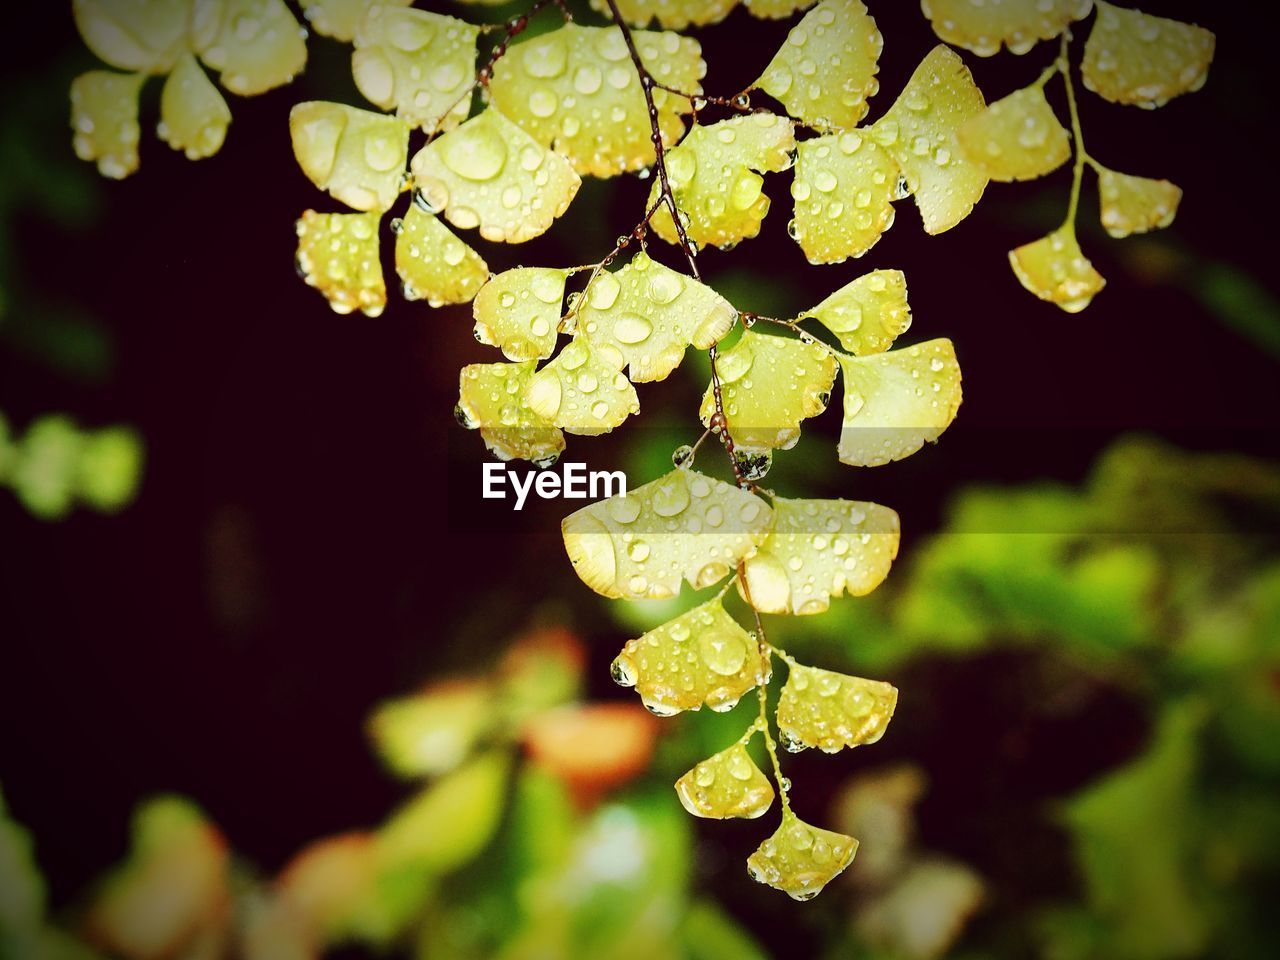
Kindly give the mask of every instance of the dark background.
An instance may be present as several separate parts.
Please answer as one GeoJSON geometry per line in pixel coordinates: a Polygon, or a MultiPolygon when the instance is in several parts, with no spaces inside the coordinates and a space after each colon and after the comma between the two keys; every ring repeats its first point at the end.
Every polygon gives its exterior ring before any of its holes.
{"type": "MultiPolygon", "coordinates": [[[[12,200],[11,266],[30,298],[10,304],[6,324],[28,327],[69,304],[91,317],[111,351],[92,371],[59,369],[21,337],[0,343],[0,407],[19,428],[43,411],[66,410],[83,424],[135,423],[149,446],[139,501],[116,519],[81,513],[59,524],[34,520],[7,494],[0,501],[0,781],[13,816],[33,829],[57,905],[65,903],[124,852],[127,814],[141,795],[168,789],[195,796],[241,852],[271,871],[311,837],[377,821],[402,792],[377,769],[361,723],[374,702],[501,645],[539,609],[565,613],[588,637],[596,694],[613,696],[606,669],[621,637],[570,572],[558,539],[558,519],[574,505],[553,502],[520,512],[478,500],[483,444],[452,420],[459,366],[498,358],[471,338],[469,309],[403,303],[393,288],[383,317],[339,316],[293,274],[294,220],[305,208],[340,209],[302,176],[291,156],[286,118],[291,103],[315,97],[364,105],[349,80],[346,46],[313,35],[307,72],[294,85],[248,101],[228,96],[235,120],[217,157],[191,164],[153,137],[160,84],[145,89],[141,171],[121,184],[87,178],[83,216],[47,217],[56,196],[12,200]]],[[[1208,270],[1237,270],[1276,290],[1271,105],[1265,99],[1272,41],[1234,6],[1152,2],[1150,12],[1198,21],[1218,32],[1218,53],[1206,89],[1150,114],[1082,96],[1086,145],[1103,162],[1125,172],[1170,178],[1187,191],[1175,226],[1163,236],[1112,241],[1098,227],[1091,183],[1086,183],[1080,242],[1110,285],[1084,314],[1070,315],[1035,300],[1015,283],[1004,252],[1055,227],[1066,205],[1069,169],[1030,185],[992,185],[973,217],[942,237],[925,237],[911,201],[899,203],[897,224],[863,260],[811,269],[786,234],[789,174],[766,180],[775,205],[759,239],[701,257],[709,282],[759,298],[739,308],[796,313],[867,269],[905,267],[916,321],[908,339],[953,338],[965,373],[965,406],[943,443],[902,464],[817,480],[807,496],[838,492],[888,502],[905,517],[907,543],[935,528],[949,494],[974,481],[1076,480],[1112,438],[1136,428],[1197,448],[1278,454],[1276,357],[1206,304],[1200,280],[1208,270]]],[[[960,758],[921,754],[910,736],[890,747],[938,774],[942,799],[924,809],[928,842],[998,874],[1001,855],[966,825],[973,805],[1010,791],[1027,802],[1069,788],[1133,749],[1142,732],[1121,713],[1102,711],[1095,730],[1031,730],[1025,764],[1001,764],[974,744],[960,758]],[[982,789],[965,788],[961,765],[989,766],[982,789]]],[[[65,91],[74,74],[93,65],[63,4],[27,4],[0,67],[9,124],[19,124],[57,168],[72,163],[65,91]]],[[[515,251],[477,244],[493,269],[523,263],[575,264],[598,259],[640,215],[649,183],[587,181],[569,215],[543,238],[515,251]]],[[[751,82],[788,29],[735,11],[725,24],[702,30],[710,93],[730,94],[751,82]]],[[[871,2],[886,42],[871,120],[884,111],[935,38],[915,3],[871,2]]],[[[646,415],[622,435],[665,425],[694,440],[701,368],[690,364],[662,385],[639,388],[646,415]]],[[[966,58],[990,100],[1032,80],[1056,52],[1046,43],[1026,57],[966,58]]],[[[567,458],[610,469],[625,461],[617,438],[571,438],[567,458]]],[[[816,763],[807,780],[843,775],[839,763],[816,763]]],[[[973,675],[930,681],[961,696],[973,675]]],[[[1024,669],[1014,659],[965,669],[1024,669]]],[[[812,431],[834,436],[837,414],[812,431]]],[[[61,179],[24,188],[58,192],[61,179]]],[[[1002,723],[998,699],[982,707],[1002,723]]]]}

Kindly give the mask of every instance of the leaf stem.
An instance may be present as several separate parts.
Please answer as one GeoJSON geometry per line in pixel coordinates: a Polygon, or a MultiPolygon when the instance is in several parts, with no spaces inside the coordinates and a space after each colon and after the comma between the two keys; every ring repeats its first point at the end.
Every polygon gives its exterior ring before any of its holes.
{"type": "Polygon", "coordinates": [[[1062,74],[1068,102],[1075,155],[1073,170],[1073,180],[1065,223],[1070,226],[1073,231],[1077,214],[1085,164],[1093,163],[1084,146],[1081,121],[1072,77],[1069,56],[1071,34],[1069,30],[1062,34],[1059,56],[1053,68],[1062,74]]]}
{"type": "Polygon", "coordinates": [[[752,601],[743,563],[739,563],[736,575],[743,597],[751,609],[755,621],[758,652],[760,661],[757,677],[757,692],[759,712],[755,725],[761,730],[766,750],[770,760],[784,815],[790,811],[789,792],[790,783],[783,775],[775,740],[768,719],[768,698],[767,685],[772,673],[772,657],[776,651],[768,642],[759,612],[752,601]]]}

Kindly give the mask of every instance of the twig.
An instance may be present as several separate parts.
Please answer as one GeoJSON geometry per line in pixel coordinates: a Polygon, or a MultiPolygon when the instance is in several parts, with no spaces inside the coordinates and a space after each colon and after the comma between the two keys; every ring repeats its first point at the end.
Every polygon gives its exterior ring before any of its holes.
{"type": "Polygon", "coordinates": [[[789,795],[790,782],[783,776],[776,745],[768,720],[768,704],[767,683],[772,671],[773,648],[768,643],[761,617],[751,598],[746,576],[744,563],[739,563],[737,570],[737,579],[743,598],[751,609],[755,621],[758,651],[760,662],[757,678],[757,692],[759,707],[759,714],[754,726],[762,730],[766,751],[770,759],[784,814],[790,810],[789,795]]]}
{"type": "Polygon", "coordinates": [[[1073,178],[1066,221],[1074,227],[1080,197],[1085,164],[1092,162],[1084,146],[1081,123],[1069,61],[1070,31],[1066,31],[1062,36],[1059,57],[1054,67],[1062,73],[1068,102],[1075,154],[1073,170],[1073,178]]]}

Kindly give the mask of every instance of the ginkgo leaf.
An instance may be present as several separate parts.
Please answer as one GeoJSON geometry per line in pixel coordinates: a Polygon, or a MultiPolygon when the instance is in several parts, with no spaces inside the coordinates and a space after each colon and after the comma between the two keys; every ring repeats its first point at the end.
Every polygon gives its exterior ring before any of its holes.
{"type": "Polygon", "coordinates": [[[752,15],[764,19],[782,19],[790,16],[798,11],[812,6],[815,0],[743,0],[743,4],[752,15]]]}
{"type": "Polygon", "coordinates": [[[754,819],[763,815],[773,803],[776,791],[751,757],[744,744],[740,742],[698,763],[676,781],[675,789],[682,805],[691,815],[711,819],[745,818],[754,819]]]}
{"type": "Polygon", "coordinates": [[[580,435],[597,435],[611,431],[631,415],[639,412],[638,397],[630,381],[584,337],[576,336],[561,352],[541,369],[531,381],[527,395],[530,408],[568,432],[580,435]]]}
{"type": "MultiPolygon", "coordinates": [[[[571,24],[516,45],[495,66],[489,88],[493,104],[541,143],[564,155],[578,173],[604,177],[653,165],[655,156],[647,105],[619,27],[594,28],[571,24]]],[[[702,92],[699,83],[706,70],[698,41],[668,32],[633,31],[633,37],[643,63],[659,84],[694,95],[702,92]]],[[[674,143],[685,129],[681,114],[691,112],[691,100],[656,87],[652,92],[664,143],[674,143]]]]}
{"type": "Polygon", "coordinates": [[[73,80],[70,93],[74,151],[81,160],[96,162],[101,175],[114,179],[121,179],[136,171],[139,162],[138,145],[140,130],[137,105],[145,74],[121,74],[108,71],[94,70],[80,75],[73,80]]]}
{"type": "Polygon", "coordinates": [[[1101,223],[1111,237],[1123,238],[1133,234],[1168,227],[1174,220],[1182,195],[1182,190],[1170,181],[1123,174],[1104,168],[1099,171],[1099,191],[1101,203],[1101,223]]]}
{"type": "MultiPolygon", "coordinates": [[[[375,0],[300,0],[305,19],[317,33],[344,42],[352,42],[367,11],[375,4],[375,0]]],[[[376,5],[384,7],[409,6],[413,0],[376,0],[376,5]]]]}
{"type": "Polygon", "coordinates": [[[989,177],[966,158],[957,141],[957,128],[985,109],[985,100],[961,58],[946,46],[936,46],[922,61],[889,111],[870,128],[870,136],[893,156],[905,176],[909,192],[914,195],[927,234],[937,234],[950,229],[966,217],[982,195],[989,177]]]}
{"type": "Polygon", "coordinates": [[[933,442],[953,421],[962,399],[961,374],[950,339],[936,339],[905,348],[864,357],[839,357],[844,379],[844,420],[837,452],[841,462],[856,466],[876,466],[904,458],[920,449],[925,442],[933,442]]]}
{"type": "Polygon", "coordinates": [[[899,187],[900,171],[893,157],[871,139],[855,131],[808,139],[798,145],[795,178],[791,189],[795,204],[795,215],[789,229],[811,264],[833,263],[864,255],[892,225],[894,218],[892,201],[902,196],[899,187]]]}
{"type": "Polygon", "coordinates": [[[1021,89],[993,103],[959,127],[956,136],[967,159],[994,180],[1006,182],[1031,179],[1045,175],[1063,164],[1071,155],[1070,138],[1046,99],[1043,86],[1037,83],[1021,89]]]}
{"type": "MultiPolygon", "coordinates": [[[[636,27],[646,27],[655,19],[664,28],[679,30],[694,25],[698,26],[716,23],[725,18],[737,4],[739,0],[617,0],[617,6],[625,22],[636,27]]],[[[611,13],[606,0],[591,0],[592,9],[607,16],[611,13]]]]}
{"type": "Polygon", "coordinates": [[[562,157],[540,145],[528,134],[492,107],[428,144],[414,156],[411,166],[416,186],[433,208],[441,210],[453,225],[461,229],[479,228],[481,236],[492,242],[520,243],[542,234],[568,208],[582,181],[562,157]]]}
{"type": "Polygon", "coordinates": [[[378,107],[394,111],[412,124],[428,130],[450,130],[468,117],[471,106],[471,90],[475,80],[476,46],[480,28],[459,19],[422,10],[373,5],[359,23],[355,33],[352,60],[353,77],[360,92],[378,107]]]}
{"type": "MultiPolygon", "coordinates": [[[[757,235],[770,206],[770,198],[762,193],[763,179],[759,173],[781,171],[793,165],[792,154],[796,147],[792,121],[763,111],[733,118],[708,125],[696,125],[679,145],[667,152],[665,161],[671,187],[681,213],[687,215],[686,233],[696,244],[726,247],[757,235]]],[[[679,242],[668,208],[661,206],[650,221],[653,227],[667,242],[679,242]]],[[[650,191],[649,206],[656,204],[661,184],[655,181],[650,191]]]]}
{"type": "Polygon", "coordinates": [[[435,216],[426,213],[414,202],[399,222],[395,246],[396,271],[402,283],[402,293],[406,300],[425,299],[430,307],[469,302],[476,295],[489,276],[488,266],[478,253],[453,234],[435,216]]]}
{"type": "Polygon", "coordinates": [[[309,101],[294,105],[289,119],[294,155],[302,170],[315,185],[354,209],[385,211],[395,202],[402,189],[407,153],[409,125],[399,118],[325,101],[309,101]]]}
{"type": "Polygon", "coordinates": [[[220,83],[233,93],[244,96],[256,95],[290,82],[306,64],[305,31],[283,0],[195,0],[194,27],[196,50],[206,65],[221,72],[220,83]]]}
{"type": "MultiPolygon", "coordinates": [[[[820,344],[760,333],[748,328],[733,346],[719,355],[717,367],[725,416],[736,447],[746,452],[789,449],[799,440],[801,421],[824,412],[829,401],[837,370],[837,362],[832,350],[820,344]]],[[[700,411],[703,424],[708,425],[716,410],[714,388],[709,386],[704,396],[700,411]]]]}
{"type": "Polygon", "coordinates": [[[632,382],[662,381],[679,365],[688,346],[706,349],[726,335],[738,317],[735,307],[709,287],[653,260],[643,250],[617,272],[601,271],[583,294],[577,310],[577,328],[616,369],[628,368],[632,382]]]}
{"type": "Polygon", "coordinates": [[[777,721],[780,736],[786,749],[796,752],[808,748],[818,748],[827,753],[836,753],[842,748],[874,743],[882,737],[895,710],[898,690],[890,684],[792,663],[778,702],[777,721]]]}
{"type": "Polygon", "coordinates": [[[755,554],[745,561],[745,572],[751,605],[762,613],[809,615],[828,610],[830,597],[866,595],[883,582],[897,553],[900,536],[898,515],[893,510],[873,503],[842,500],[797,500],[773,498],[774,528],[755,554]]]}
{"type": "Polygon", "coordinates": [[[657,715],[670,716],[685,710],[699,710],[704,704],[719,712],[730,710],[744,694],[756,686],[763,668],[756,641],[724,609],[720,598],[715,598],[628,642],[612,664],[612,676],[621,685],[635,687],[645,706],[657,715]]]}
{"type": "Polygon", "coordinates": [[[222,145],[232,116],[225,100],[193,56],[184,54],[166,80],[161,99],[161,120],[157,128],[158,135],[173,148],[184,152],[188,159],[199,159],[214,155],[222,145]]]}
{"type": "Polygon", "coordinates": [[[460,679],[437,684],[415,695],[385,702],[374,711],[368,722],[369,733],[383,762],[390,771],[403,778],[442,775],[462,763],[476,744],[492,725],[495,718],[494,692],[489,685],[477,680],[460,679]]]}
{"type": "Polygon", "coordinates": [[[129,72],[167,73],[187,48],[189,27],[193,6],[192,0],[131,0],[127,3],[116,0],[73,0],[72,8],[77,28],[86,45],[99,59],[112,66],[129,72]]]}
{"type": "Polygon", "coordinates": [[[720,581],[766,537],[773,513],[765,502],[751,493],[687,469],[677,469],[650,483],[574,512],[561,523],[567,553],[579,577],[596,592],[611,598],[658,599],[677,595],[682,577],[698,590],[720,581]]]}
{"type": "Polygon", "coordinates": [[[1070,24],[1087,16],[1093,0],[935,0],[921,0],[922,9],[940,39],[985,57],[995,55],[1004,44],[1013,54],[1026,54],[1040,41],[1060,35],[1070,24]]]}
{"type": "Polygon", "coordinates": [[[1088,306],[1094,296],[1104,288],[1106,282],[1082,253],[1072,224],[1066,224],[1045,237],[1012,250],[1009,255],[1011,265],[1018,279],[1025,288],[1041,299],[1055,303],[1066,312],[1076,313],[1088,306]]]}
{"type": "Polygon", "coordinates": [[[883,352],[891,346],[894,340],[909,328],[911,320],[904,273],[897,270],[876,270],[857,278],[833,293],[805,314],[819,322],[837,336],[845,349],[859,356],[883,352]]]}
{"type": "Polygon", "coordinates": [[[859,842],[852,837],[812,826],[802,821],[789,809],[785,808],[779,828],[754,851],[747,860],[748,872],[754,880],[779,890],[800,901],[812,899],[853,861],[859,842]]]}
{"type": "Polygon", "coordinates": [[[867,100],[878,90],[877,71],[884,40],[861,0],[822,0],[792,28],[786,41],[767,66],[755,85],[782,103],[790,115],[822,130],[852,129],[868,112],[867,100]]]}
{"type": "Polygon", "coordinates": [[[1122,8],[1097,0],[1098,14],[1085,46],[1081,72],[1085,87],[1112,102],[1149,108],[1160,107],[1176,96],[1200,89],[1205,82],[1214,55],[1216,39],[1212,32],[1195,25],[1147,14],[1135,9],[1122,8]]]}
{"type": "Polygon", "coordinates": [[[563,435],[554,424],[531,409],[525,400],[528,385],[535,372],[536,360],[522,363],[475,364],[464,366],[460,374],[459,401],[455,413],[460,423],[468,429],[479,429],[487,448],[500,460],[522,459],[545,465],[554,462],[566,446],[563,435]]]}
{"type": "Polygon", "coordinates": [[[568,271],[548,268],[516,268],[493,276],[479,291],[473,305],[476,339],[482,343],[499,347],[509,360],[520,361],[550,357],[554,351],[568,271]]]}
{"type": "Polygon", "coordinates": [[[308,209],[297,222],[297,267],[305,282],[324,294],[334,312],[347,314],[358,308],[368,316],[380,316],[386,304],[386,291],[379,255],[379,213],[344,214],[322,213],[308,209]]]}

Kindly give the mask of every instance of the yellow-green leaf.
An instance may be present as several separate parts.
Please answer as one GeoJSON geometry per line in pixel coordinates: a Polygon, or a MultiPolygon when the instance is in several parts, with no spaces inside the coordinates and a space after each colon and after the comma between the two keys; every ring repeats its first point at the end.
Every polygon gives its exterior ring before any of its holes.
{"type": "Polygon", "coordinates": [[[460,680],[444,683],[415,695],[385,702],[376,709],[369,720],[369,732],[385,765],[398,776],[408,778],[441,775],[463,762],[479,740],[491,726],[497,712],[493,692],[489,686],[477,681],[460,680]]]}
{"type": "Polygon", "coordinates": [[[413,0],[300,0],[304,15],[310,26],[318,33],[346,43],[352,42],[367,11],[375,5],[380,7],[409,6],[413,0]]]}
{"type": "Polygon", "coordinates": [[[554,352],[568,271],[548,268],[515,268],[493,276],[480,290],[474,301],[475,335],[479,342],[499,347],[507,358],[514,361],[547,358],[554,352]]]}
{"type": "Polygon", "coordinates": [[[743,0],[743,4],[752,15],[764,19],[782,19],[790,16],[796,12],[812,5],[815,0],[743,0]]]}
{"type": "Polygon", "coordinates": [[[479,228],[482,237],[492,242],[520,243],[540,235],[568,208],[582,181],[563,158],[544,147],[492,107],[428,144],[414,156],[411,166],[415,184],[433,208],[441,210],[453,225],[461,229],[479,228]]]}
{"type": "Polygon", "coordinates": [[[892,225],[894,218],[892,201],[902,196],[899,187],[900,171],[896,161],[878,144],[859,132],[852,131],[812,139],[799,143],[792,192],[796,211],[789,230],[810,262],[816,264],[834,263],[865,254],[892,225]]]}
{"type": "Polygon", "coordinates": [[[682,805],[693,816],[715,819],[741,818],[754,819],[763,815],[772,804],[776,793],[770,782],[751,757],[743,743],[739,742],[699,763],[676,781],[675,789],[682,805]]]}
{"type": "Polygon", "coordinates": [[[221,72],[221,84],[231,92],[244,96],[256,95],[290,82],[306,64],[305,32],[283,0],[225,0],[209,3],[196,2],[196,21],[197,51],[206,65],[221,72]]]}
{"type": "Polygon", "coordinates": [[[767,535],[773,513],[765,502],[751,493],[687,469],[677,469],[657,480],[577,511],[562,521],[562,532],[568,554],[578,576],[596,592],[612,598],[658,599],[677,595],[682,578],[699,590],[724,579],[767,535]]]}
{"type": "Polygon", "coordinates": [[[655,261],[642,251],[614,274],[603,270],[584,292],[577,312],[577,329],[617,370],[629,366],[629,377],[634,383],[664,380],[680,363],[688,346],[706,349],[726,335],[738,317],[734,306],[710,288],[655,261]]]}
{"type": "Polygon", "coordinates": [[[597,435],[611,431],[640,409],[637,395],[630,381],[585,337],[577,336],[532,378],[527,394],[529,406],[540,415],[568,432],[580,435],[597,435]]]}
{"type": "Polygon", "coordinates": [[[720,712],[732,709],[744,694],[756,686],[763,667],[757,643],[724,609],[720,598],[715,598],[628,642],[612,664],[612,676],[621,685],[635,687],[647,709],[660,716],[670,716],[685,710],[698,710],[705,704],[713,710],[720,712]]]}
{"type": "Polygon", "coordinates": [[[473,364],[462,368],[459,384],[459,400],[455,413],[460,423],[469,429],[479,429],[487,448],[500,460],[523,459],[539,463],[555,462],[565,446],[563,434],[554,424],[531,409],[524,398],[536,366],[536,360],[522,363],[473,364]]]}
{"type": "Polygon", "coordinates": [[[1147,178],[1123,174],[1104,168],[1099,171],[1099,191],[1101,203],[1101,223],[1112,237],[1123,238],[1134,234],[1167,227],[1174,221],[1183,191],[1168,180],[1147,178]]]}
{"type": "Polygon", "coordinates": [[[354,209],[385,211],[395,202],[403,186],[410,126],[401,119],[330,102],[308,101],[293,106],[289,119],[294,155],[302,170],[315,185],[354,209]]]}
{"type": "Polygon", "coordinates": [[[357,308],[369,316],[380,316],[386,304],[386,291],[379,255],[379,213],[337,214],[306,210],[296,224],[298,239],[297,266],[305,282],[319,290],[336,313],[348,314],[357,308]]]}
{"type": "Polygon", "coordinates": [[[1026,54],[1040,41],[1060,35],[1071,23],[1089,15],[1092,0],[994,0],[984,3],[973,0],[922,0],[921,4],[924,15],[931,20],[934,31],[942,41],[962,47],[984,57],[996,54],[1004,44],[1014,54],[1026,54]]]}
{"type": "Polygon", "coordinates": [[[953,421],[962,399],[960,370],[950,339],[937,339],[905,348],[865,357],[839,357],[844,377],[844,419],[838,450],[840,461],[855,466],[876,466],[904,458],[920,449],[925,442],[933,442],[953,421]]]}
{"type": "Polygon", "coordinates": [[[878,90],[877,69],[884,40],[862,0],[822,0],[792,28],[785,42],[756,81],[756,86],[782,103],[790,115],[822,130],[852,129],[868,112],[867,100],[878,90]]]}
{"type": "Polygon", "coordinates": [[[904,273],[897,270],[876,270],[857,278],[833,293],[804,315],[815,319],[837,336],[845,349],[859,356],[883,352],[891,346],[894,340],[909,328],[911,320],[904,273]]]}
{"type": "Polygon", "coordinates": [[[217,153],[223,143],[232,116],[225,100],[193,56],[188,52],[182,56],[166,80],[161,97],[161,120],[157,128],[158,135],[174,149],[183,151],[189,160],[201,159],[217,153]]]}
{"type": "Polygon", "coordinates": [[[985,100],[961,58],[946,46],[938,45],[923,60],[890,110],[870,128],[870,135],[893,156],[906,178],[908,190],[914,195],[927,234],[937,234],[949,229],[965,218],[982,195],[988,181],[987,175],[966,158],[957,141],[957,128],[985,109],[985,100]]]}
{"type": "MultiPolygon", "coordinates": [[[[821,344],[761,333],[748,329],[735,344],[720,355],[717,367],[725,416],[736,447],[746,452],[791,448],[800,438],[800,422],[824,411],[829,401],[837,370],[837,361],[832,351],[821,344]]],[[[715,411],[714,389],[708,386],[699,412],[703,423],[708,426],[715,411]]]]}
{"type": "Polygon", "coordinates": [[[1212,32],[1195,25],[1147,14],[1135,9],[1117,7],[1102,0],[1096,0],[1097,15],[1085,47],[1081,73],[1086,87],[1111,102],[1155,109],[1177,96],[1200,89],[1205,83],[1217,40],[1212,32]]]}
{"type": "MultiPolygon", "coordinates": [[[[566,156],[577,173],[605,177],[654,164],[655,154],[645,99],[619,27],[586,27],[572,23],[514,46],[497,64],[489,87],[493,104],[541,143],[566,156]]],[[[643,63],[658,83],[694,95],[702,92],[699,83],[706,70],[698,41],[668,32],[636,31],[632,34],[643,63]]],[[[653,95],[665,144],[674,143],[684,130],[682,115],[692,110],[687,98],[654,88],[653,95]]]]}
{"type": "Polygon", "coordinates": [[[1020,283],[1039,298],[1054,303],[1066,312],[1076,313],[1088,306],[1094,296],[1104,288],[1106,282],[1081,251],[1073,226],[1066,224],[1045,237],[1017,248],[1009,253],[1011,266],[1020,283]]]}
{"type": "Polygon", "coordinates": [[[1070,135],[1058,120],[1045,96],[1043,86],[1037,83],[1017,91],[995,102],[960,126],[957,133],[959,143],[968,161],[986,173],[991,179],[1005,182],[1032,179],[1045,175],[1063,164],[1071,156],[1070,135]]]}
{"type": "Polygon", "coordinates": [[[829,754],[843,748],[875,743],[882,737],[895,710],[898,690],[889,684],[793,663],[779,698],[777,713],[778,729],[784,745],[793,752],[815,747],[829,754]]]}
{"type": "Polygon", "coordinates": [[[747,861],[748,870],[753,879],[786,893],[796,900],[810,900],[853,861],[859,842],[852,837],[808,825],[786,808],[779,828],[757,848],[747,861]]]}
{"type": "Polygon", "coordinates": [[[359,22],[353,38],[352,75],[362,95],[381,108],[394,111],[410,123],[428,130],[450,130],[467,118],[471,107],[471,89],[475,82],[477,38],[481,29],[463,20],[423,10],[373,5],[359,22]]]}
{"type": "MultiPolygon", "coordinates": [[[[648,26],[655,18],[662,27],[675,30],[684,29],[692,25],[700,26],[720,22],[737,4],[739,0],[617,0],[617,6],[623,18],[628,24],[639,27],[648,26]]],[[[591,0],[592,8],[607,17],[611,14],[606,0],[591,0]]]]}
{"type": "Polygon", "coordinates": [[[891,509],[873,503],[842,500],[796,500],[773,498],[774,528],[755,554],[744,562],[751,604],[762,613],[808,615],[827,611],[831,597],[866,595],[883,582],[898,551],[900,535],[898,515],[891,509]]]}
{"type": "Polygon", "coordinates": [[[193,0],[132,0],[128,3],[117,0],[73,0],[72,9],[78,31],[88,48],[105,63],[125,71],[163,74],[168,72],[187,47],[193,8],[193,0]]]}
{"type": "MultiPolygon", "coordinates": [[[[666,153],[667,173],[679,210],[689,217],[685,233],[695,244],[727,247],[757,235],[770,206],[770,198],[764,194],[761,173],[782,171],[793,164],[791,153],[796,147],[792,121],[763,111],[694,127],[684,141],[666,153]]],[[[669,243],[679,241],[669,211],[665,205],[656,211],[650,225],[669,243]]],[[[660,183],[654,181],[648,204],[653,206],[659,197],[660,183]]]]}
{"type": "Polygon", "coordinates": [[[489,276],[488,267],[478,253],[453,234],[435,217],[422,210],[414,202],[400,221],[395,246],[396,271],[401,281],[403,297],[408,300],[425,299],[430,307],[469,302],[476,295],[489,276]]]}
{"type": "Polygon", "coordinates": [[[71,124],[73,131],[73,147],[79,159],[96,163],[100,174],[113,179],[122,179],[137,170],[140,129],[138,121],[138,105],[144,74],[121,74],[108,71],[93,70],[76,77],[71,86],[71,124]]]}

